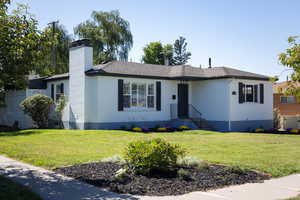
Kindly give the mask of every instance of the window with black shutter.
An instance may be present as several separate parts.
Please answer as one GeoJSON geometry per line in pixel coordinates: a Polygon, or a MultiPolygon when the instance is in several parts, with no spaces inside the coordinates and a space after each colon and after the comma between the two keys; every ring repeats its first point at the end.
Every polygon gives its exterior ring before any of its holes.
{"type": "Polygon", "coordinates": [[[157,111],[161,111],[161,82],[157,81],[156,84],[156,109],[157,111]]]}
{"type": "Polygon", "coordinates": [[[260,84],[259,87],[260,85],[260,103],[263,104],[264,102],[264,84],[260,84]]]}
{"type": "Polygon", "coordinates": [[[239,82],[239,102],[240,104],[245,102],[245,89],[244,91],[245,85],[243,83],[239,82]]]}
{"type": "Polygon", "coordinates": [[[124,109],[124,102],[123,91],[123,87],[124,81],[121,79],[119,79],[118,82],[118,111],[123,111],[124,109]]]}
{"type": "Polygon", "coordinates": [[[258,85],[254,85],[254,102],[258,102],[258,85]]]}
{"type": "Polygon", "coordinates": [[[54,84],[51,84],[51,97],[53,101],[54,99],[54,84]]]}

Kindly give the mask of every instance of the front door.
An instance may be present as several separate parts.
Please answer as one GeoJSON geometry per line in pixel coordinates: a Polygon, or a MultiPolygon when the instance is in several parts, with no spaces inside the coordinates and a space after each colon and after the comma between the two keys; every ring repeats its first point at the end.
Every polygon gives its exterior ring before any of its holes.
{"type": "Polygon", "coordinates": [[[188,118],[189,115],[188,110],[188,84],[178,84],[178,117],[181,118],[188,118]]]}

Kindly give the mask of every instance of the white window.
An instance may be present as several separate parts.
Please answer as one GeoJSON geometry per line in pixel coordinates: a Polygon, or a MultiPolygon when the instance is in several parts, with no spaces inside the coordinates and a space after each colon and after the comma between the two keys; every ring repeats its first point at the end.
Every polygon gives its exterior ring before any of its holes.
{"type": "Polygon", "coordinates": [[[132,82],[124,82],[123,87],[123,94],[124,108],[154,108],[155,103],[154,100],[155,99],[154,94],[154,85],[152,82],[151,84],[132,82]]]}
{"type": "Polygon", "coordinates": [[[280,99],[280,103],[285,104],[289,104],[296,103],[296,99],[295,96],[281,96],[280,99]]]}

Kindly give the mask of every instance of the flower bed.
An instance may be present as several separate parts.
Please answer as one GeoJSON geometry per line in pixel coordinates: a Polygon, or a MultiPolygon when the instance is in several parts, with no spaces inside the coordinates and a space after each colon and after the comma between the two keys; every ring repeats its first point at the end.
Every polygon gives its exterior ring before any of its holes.
{"type": "Polygon", "coordinates": [[[130,173],[123,177],[122,176],[116,177],[117,172],[123,173],[119,170],[125,166],[119,163],[103,162],[99,162],[97,163],[90,163],[54,169],[54,171],[63,175],[75,178],[98,187],[107,189],[114,192],[138,195],[151,195],[155,196],[174,195],[179,195],[195,191],[205,191],[211,189],[220,188],[225,186],[249,183],[260,182],[270,178],[270,176],[254,171],[246,170],[242,170],[238,168],[220,165],[211,164],[206,167],[179,167],[178,173],[156,173],[148,175],[137,175],[133,173],[130,173]]]}
{"type": "Polygon", "coordinates": [[[283,134],[296,135],[300,135],[300,129],[294,129],[290,128],[286,130],[280,130],[275,128],[267,129],[257,128],[259,129],[256,129],[252,132],[257,133],[263,133],[278,134],[283,134]]]}
{"type": "Polygon", "coordinates": [[[124,126],[120,128],[123,130],[135,132],[147,133],[152,132],[168,132],[183,131],[190,130],[192,129],[185,125],[182,125],[178,127],[162,126],[157,126],[153,128],[142,127],[132,126],[130,127],[132,128],[128,128],[124,126]]]}

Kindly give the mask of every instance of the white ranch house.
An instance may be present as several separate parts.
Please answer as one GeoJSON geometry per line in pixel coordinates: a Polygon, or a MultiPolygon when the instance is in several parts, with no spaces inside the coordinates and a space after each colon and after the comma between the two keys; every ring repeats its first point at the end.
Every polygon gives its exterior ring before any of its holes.
{"type": "Polygon", "coordinates": [[[0,109],[0,125],[11,125],[17,120],[21,128],[29,128],[33,126],[31,120],[23,114],[19,107],[19,103],[25,98],[37,93],[42,93],[52,97],[55,101],[62,94],[66,95],[67,105],[63,114],[63,121],[66,129],[119,129],[123,126],[129,127],[133,125],[143,127],[153,127],[157,125],[166,126],[178,126],[184,123],[194,129],[209,128],[221,131],[248,131],[255,128],[271,128],[273,120],[273,98],[272,83],[268,81],[269,77],[225,67],[199,68],[186,65],[178,66],[167,66],[115,61],[100,65],[93,66],[93,49],[87,39],[73,42],[70,49],[69,73],[31,80],[28,89],[21,91],[10,91],[6,96],[7,107],[0,109]]]}

